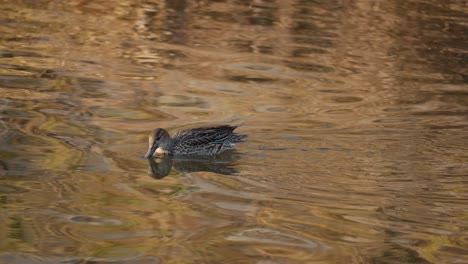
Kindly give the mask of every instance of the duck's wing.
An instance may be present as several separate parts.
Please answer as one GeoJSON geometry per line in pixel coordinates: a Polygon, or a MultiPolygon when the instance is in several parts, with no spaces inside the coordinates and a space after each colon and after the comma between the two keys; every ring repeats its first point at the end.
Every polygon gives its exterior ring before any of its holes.
{"type": "Polygon", "coordinates": [[[226,125],[227,126],[209,127],[197,128],[184,130],[177,132],[173,137],[174,143],[182,144],[186,146],[190,146],[193,147],[214,144],[219,144],[232,139],[234,128],[235,130],[236,126],[232,126],[226,125]]]}

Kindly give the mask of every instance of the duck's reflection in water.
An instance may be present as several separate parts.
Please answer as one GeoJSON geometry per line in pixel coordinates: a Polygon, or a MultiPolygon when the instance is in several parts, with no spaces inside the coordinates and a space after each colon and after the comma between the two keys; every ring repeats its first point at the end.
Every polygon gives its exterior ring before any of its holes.
{"type": "Polygon", "coordinates": [[[235,162],[239,159],[239,155],[234,151],[228,151],[215,156],[202,156],[180,157],[176,156],[172,157],[166,155],[161,157],[148,158],[149,166],[148,175],[156,179],[161,179],[170,174],[172,167],[177,171],[181,173],[184,172],[191,172],[204,171],[213,172],[225,175],[230,175],[239,171],[233,168],[235,162]]]}

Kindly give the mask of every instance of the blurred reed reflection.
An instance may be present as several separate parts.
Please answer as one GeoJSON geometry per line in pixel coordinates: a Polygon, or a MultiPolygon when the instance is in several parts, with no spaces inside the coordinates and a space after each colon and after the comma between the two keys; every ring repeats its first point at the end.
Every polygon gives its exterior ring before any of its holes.
{"type": "Polygon", "coordinates": [[[234,168],[234,164],[239,160],[239,155],[234,151],[227,151],[218,155],[210,157],[205,156],[183,157],[172,157],[167,155],[161,156],[163,157],[148,158],[149,169],[148,170],[148,175],[156,179],[161,179],[169,175],[173,167],[179,173],[201,172],[200,171],[217,173],[223,175],[230,175],[240,172],[234,168]]]}

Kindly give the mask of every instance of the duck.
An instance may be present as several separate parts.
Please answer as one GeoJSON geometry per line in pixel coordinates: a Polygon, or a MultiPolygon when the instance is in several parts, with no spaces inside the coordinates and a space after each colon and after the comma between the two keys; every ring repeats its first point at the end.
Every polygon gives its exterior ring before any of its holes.
{"type": "Polygon", "coordinates": [[[151,131],[148,138],[149,146],[148,150],[144,157],[149,158],[159,155],[182,156],[192,156],[196,155],[201,156],[208,156],[215,155],[234,148],[236,144],[241,142],[249,135],[235,133],[234,131],[238,126],[222,125],[223,126],[205,127],[194,128],[178,131],[171,137],[165,129],[161,128],[157,128],[151,131]]]}

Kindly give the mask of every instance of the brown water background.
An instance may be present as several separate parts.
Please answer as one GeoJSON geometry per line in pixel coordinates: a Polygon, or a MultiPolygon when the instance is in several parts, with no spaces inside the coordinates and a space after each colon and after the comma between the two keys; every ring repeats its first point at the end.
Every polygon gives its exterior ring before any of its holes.
{"type": "Polygon", "coordinates": [[[468,263],[468,2],[457,0],[324,1],[279,0],[171,1],[11,1],[0,1],[0,263],[436,263],[468,263]],[[147,133],[158,126],[173,132],[178,129],[224,124],[241,125],[237,130],[250,136],[232,152],[210,160],[148,160],[141,158],[147,147],[147,133]]]}

